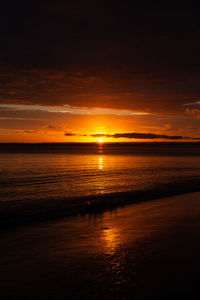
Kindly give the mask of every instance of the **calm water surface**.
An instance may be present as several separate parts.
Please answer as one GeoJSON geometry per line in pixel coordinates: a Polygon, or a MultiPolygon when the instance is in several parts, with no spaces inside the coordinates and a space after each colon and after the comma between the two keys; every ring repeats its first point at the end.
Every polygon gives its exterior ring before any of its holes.
{"type": "Polygon", "coordinates": [[[43,199],[49,200],[84,196],[126,191],[143,190],[151,188],[156,188],[160,184],[174,182],[189,178],[200,178],[200,147],[195,146],[185,153],[180,146],[163,146],[161,147],[154,145],[149,148],[149,146],[142,145],[135,147],[134,146],[112,145],[107,146],[92,145],[91,148],[82,146],[79,144],[62,152],[59,145],[59,151],[49,151],[48,147],[42,151],[21,153],[0,153],[0,197],[1,201],[21,200],[26,199],[27,201],[43,199]]]}

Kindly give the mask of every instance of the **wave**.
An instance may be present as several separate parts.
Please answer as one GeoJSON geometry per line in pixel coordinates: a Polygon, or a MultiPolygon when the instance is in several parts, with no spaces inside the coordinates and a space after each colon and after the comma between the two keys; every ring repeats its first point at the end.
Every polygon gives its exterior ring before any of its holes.
{"type": "Polygon", "coordinates": [[[192,179],[183,180],[170,183],[160,184],[151,189],[122,192],[110,193],[91,196],[56,199],[41,199],[33,201],[24,200],[8,201],[2,201],[0,209],[0,228],[1,230],[38,222],[41,222],[55,219],[64,218],[75,215],[94,214],[100,214],[107,210],[112,210],[125,205],[132,204],[144,201],[148,201],[177,195],[200,191],[200,179],[190,178],[192,179]]]}

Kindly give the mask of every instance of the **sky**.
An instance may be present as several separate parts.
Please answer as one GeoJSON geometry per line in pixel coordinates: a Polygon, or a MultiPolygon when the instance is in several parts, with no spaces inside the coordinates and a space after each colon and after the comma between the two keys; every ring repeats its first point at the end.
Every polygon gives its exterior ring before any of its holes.
{"type": "Polygon", "coordinates": [[[92,0],[76,1],[10,1],[1,1],[0,18],[1,44],[0,51],[0,142],[96,142],[100,137],[109,142],[120,141],[132,142],[139,141],[187,141],[200,139],[200,6],[193,3],[169,4],[132,1],[108,1],[92,0]]]}

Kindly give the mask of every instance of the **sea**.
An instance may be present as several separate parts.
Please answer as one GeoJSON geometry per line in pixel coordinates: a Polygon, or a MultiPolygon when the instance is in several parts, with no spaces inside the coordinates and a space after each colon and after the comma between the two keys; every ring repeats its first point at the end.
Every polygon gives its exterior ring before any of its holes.
{"type": "Polygon", "coordinates": [[[86,143],[20,144],[0,144],[0,226],[4,227],[62,217],[83,213],[93,213],[97,214],[108,209],[115,209],[120,206],[141,201],[146,201],[167,196],[186,193],[200,190],[200,143],[166,143],[153,142],[155,143],[86,143]]]}

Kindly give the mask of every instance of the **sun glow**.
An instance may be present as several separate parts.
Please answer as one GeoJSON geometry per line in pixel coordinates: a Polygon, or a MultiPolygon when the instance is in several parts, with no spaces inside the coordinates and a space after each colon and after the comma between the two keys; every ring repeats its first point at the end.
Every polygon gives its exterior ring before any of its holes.
{"type": "Polygon", "coordinates": [[[103,138],[99,138],[98,141],[98,143],[102,144],[104,142],[103,138]]]}

